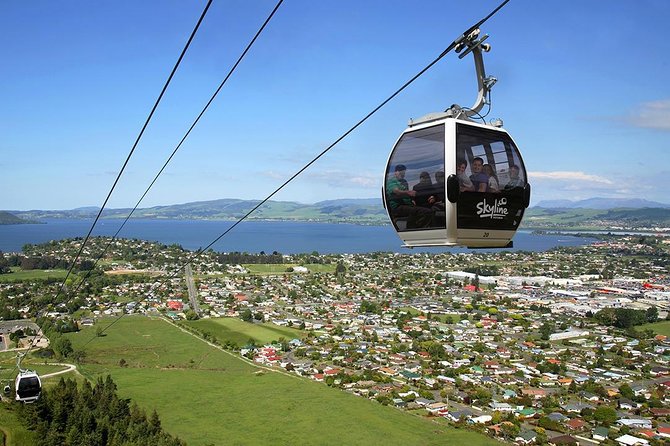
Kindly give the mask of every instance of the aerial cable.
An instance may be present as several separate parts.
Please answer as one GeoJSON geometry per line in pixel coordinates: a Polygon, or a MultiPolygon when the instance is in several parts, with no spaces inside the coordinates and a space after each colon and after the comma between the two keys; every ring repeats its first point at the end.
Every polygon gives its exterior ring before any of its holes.
{"type": "MultiPolygon", "coordinates": [[[[97,257],[94,263],[94,267],[104,255],[134,213],[153,186],[192,131],[213,102],[246,55],[254,44],[283,2],[283,0],[279,0],[274,8],[248,44],[235,63],[208,101],[163,165],[125,219],[103,250],[97,257]]],[[[84,282],[92,272],[92,268],[81,280],[73,292],[76,293],[84,282]]]]}
{"type": "MultiPolygon", "coordinates": [[[[160,285],[165,284],[175,277],[179,272],[198,258],[202,253],[206,251],[230,232],[298,176],[302,173],[367,120],[439,61],[451,51],[472,32],[478,28],[507,4],[510,0],[505,0],[489,14],[463,33],[456,39],[436,58],[387,98],[317,155],[272,192],[236,221],[231,227],[227,229],[204,248],[200,248],[189,256],[185,262],[178,266],[172,274],[161,282],[160,285]]],[[[109,328],[117,323],[125,314],[122,314],[101,331],[102,334],[109,328]]],[[[89,340],[82,348],[86,347],[95,337],[89,340]]],[[[154,289],[154,285],[148,291],[149,294],[154,289]]]]}
{"type": "Polygon", "coordinates": [[[85,238],[82,243],[78,252],[69,268],[65,278],[56,295],[57,298],[64,288],[65,284],[90,237],[92,232],[112,194],[126,167],[155,112],[174,75],[202,22],[213,0],[208,1],[199,19],[188,40],[164,85],[148,116],[131,149],[109,192],[106,197],[85,238]]]}
{"type": "MultiPolygon", "coordinates": [[[[95,226],[100,218],[103,211],[132,156],[167,89],[197,32],[208,11],[213,0],[208,0],[206,5],[201,15],[181,53],[151,110],[128,155],[114,182],[89,230],[69,268],[65,278],[57,291],[55,299],[62,293],[66,283],[83,251],[85,246],[89,239],[95,226]]],[[[26,355],[33,349],[34,341],[26,353],[26,355]]]]}

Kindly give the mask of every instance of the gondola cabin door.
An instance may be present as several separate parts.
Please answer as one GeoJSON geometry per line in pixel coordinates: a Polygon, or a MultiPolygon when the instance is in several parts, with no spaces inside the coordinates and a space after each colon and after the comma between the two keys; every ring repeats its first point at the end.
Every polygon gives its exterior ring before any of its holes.
{"type": "Polygon", "coordinates": [[[384,203],[395,230],[407,247],[434,246],[464,246],[478,248],[509,246],[530,201],[530,186],[527,181],[527,174],[520,152],[507,132],[501,128],[438,114],[426,117],[410,124],[397,141],[387,163],[383,191],[384,203]]]}

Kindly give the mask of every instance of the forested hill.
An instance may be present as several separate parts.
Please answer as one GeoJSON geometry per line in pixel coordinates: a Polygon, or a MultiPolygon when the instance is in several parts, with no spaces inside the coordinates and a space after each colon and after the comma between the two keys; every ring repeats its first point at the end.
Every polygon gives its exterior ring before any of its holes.
{"type": "Polygon", "coordinates": [[[18,217],[11,213],[4,211],[0,211],[0,225],[23,224],[34,223],[36,222],[28,220],[18,217]]]}

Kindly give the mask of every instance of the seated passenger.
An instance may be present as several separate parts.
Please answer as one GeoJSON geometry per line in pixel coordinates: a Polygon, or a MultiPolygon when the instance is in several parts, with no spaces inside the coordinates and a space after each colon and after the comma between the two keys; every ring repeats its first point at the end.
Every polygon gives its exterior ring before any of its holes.
{"type": "Polygon", "coordinates": [[[495,170],[493,166],[489,164],[484,164],[482,168],[483,172],[488,176],[488,187],[487,192],[498,193],[500,192],[500,188],[499,184],[495,170]]]}
{"type": "Polygon", "coordinates": [[[480,157],[475,157],[472,162],[471,169],[473,173],[470,176],[470,180],[472,181],[475,191],[480,192],[487,192],[488,186],[488,182],[489,178],[483,171],[483,159],[480,157]]]}
{"type": "Polygon", "coordinates": [[[407,228],[414,228],[427,227],[431,224],[433,217],[433,211],[427,208],[416,206],[413,199],[416,195],[416,191],[409,190],[407,181],[405,180],[406,166],[399,164],[395,167],[394,176],[388,179],[386,185],[387,201],[392,217],[409,217],[407,223],[407,228]]]}
{"type": "Polygon", "coordinates": [[[433,210],[438,211],[444,211],[445,185],[445,176],[443,171],[438,171],[434,174],[436,182],[433,185],[431,192],[431,194],[428,198],[428,205],[432,207],[433,210]]]}
{"type": "Polygon", "coordinates": [[[434,187],[428,172],[424,171],[420,172],[419,181],[413,188],[416,193],[414,199],[416,206],[430,207],[429,201],[429,197],[433,195],[434,191],[434,187]]]}
{"type": "Polygon", "coordinates": [[[522,188],[525,186],[525,182],[519,177],[520,170],[518,166],[512,164],[509,168],[510,181],[505,185],[504,189],[509,190],[517,188],[522,188]]]}
{"type": "Polygon", "coordinates": [[[459,182],[460,190],[461,192],[468,191],[474,191],[475,189],[473,184],[469,177],[465,173],[467,166],[467,161],[464,159],[458,159],[457,162],[457,175],[459,182]]]}

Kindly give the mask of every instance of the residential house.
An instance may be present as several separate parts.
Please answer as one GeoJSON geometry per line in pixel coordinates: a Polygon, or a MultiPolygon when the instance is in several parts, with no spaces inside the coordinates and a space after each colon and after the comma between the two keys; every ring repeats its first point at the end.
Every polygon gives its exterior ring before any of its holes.
{"type": "Polygon", "coordinates": [[[571,431],[575,431],[576,432],[584,430],[587,426],[587,424],[583,419],[579,418],[574,418],[569,420],[564,423],[567,428],[571,431]]]}
{"type": "Polygon", "coordinates": [[[530,444],[534,442],[537,436],[537,432],[530,430],[521,430],[517,436],[514,440],[515,443],[520,444],[526,445],[530,444]]]}
{"type": "Polygon", "coordinates": [[[548,444],[554,446],[576,445],[579,446],[579,441],[575,438],[569,435],[563,435],[555,437],[548,440],[548,444]]]}
{"type": "Polygon", "coordinates": [[[603,441],[607,439],[608,438],[609,430],[607,427],[601,426],[597,426],[599,427],[594,428],[592,434],[592,438],[597,441],[603,441]]]}
{"type": "Polygon", "coordinates": [[[644,446],[649,444],[648,440],[626,434],[615,439],[620,445],[627,446],[644,446]]]}

